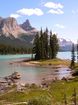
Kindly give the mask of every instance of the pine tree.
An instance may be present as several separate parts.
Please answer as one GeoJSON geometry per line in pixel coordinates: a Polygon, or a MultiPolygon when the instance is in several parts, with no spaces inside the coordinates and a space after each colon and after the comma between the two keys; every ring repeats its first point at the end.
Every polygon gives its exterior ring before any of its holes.
{"type": "Polygon", "coordinates": [[[59,49],[58,40],[56,35],[54,33],[53,36],[51,32],[50,35],[51,33],[50,38],[50,43],[51,53],[51,57],[52,59],[56,58],[57,53],[59,49]]]}
{"type": "Polygon", "coordinates": [[[46,27],[46,29],[42,34],[40,38],[41,42],[42,52],[42,59],[48,59],[48,29],[46,27]]]}
{"type": "Polygon", "coordinates": [[[72,55],[70,67],[73,69],[75,66],[75,54],[74,43],[72,45],[72,52],[71,50],[72,55]]]}
{"type": "Polygon", "coordinates": [[[41,59],[45,59],[44,55],[45,53],[44,40],[44,35],[41,27],[40,34],[40,57],[41,59]]]}
{"type": "Polygon", "coordinates": [[[45,35],[45,39],[44,37],[45,41],[45,58],[48,59],[48,28],[46,28],[45,35]]]}
{"type": "Polygon", "coordinates": [[[40,42],[39,37],[39,33],[37,33],[34,40],[34,48],[33,48],[35,55],[35,60],[39,60],[40,58],[40,42]]]}
{"type": "Polygon", "coordinates": [[[53,58],[52,57],[52,51],[51,47],[52,41],[52,31],[50,31],[50,38],[49,49],[49,59],[53,58]]]}

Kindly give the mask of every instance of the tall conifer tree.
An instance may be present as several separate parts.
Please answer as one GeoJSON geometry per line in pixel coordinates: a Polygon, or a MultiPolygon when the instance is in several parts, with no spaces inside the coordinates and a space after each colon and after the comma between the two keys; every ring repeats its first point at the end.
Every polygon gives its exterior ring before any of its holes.
{"type": "MultiPolygon", "coordinates": [[[[56,35],[54,34],[52,35],[50,35],[50,43],[51,53],[51,57],[52,59],[56,58],[57,53],[59,49],[58,40],[56,35]]],[[[50,32],[50,34],[51,34],[51,33],[50,32]]]]}
{"type": "Polygon", "coordinates": [[[40,44],[39,33],[37,33],[34,40],[34,48],[33,48],[35,55],[35,60],[39,60],[40,58],[40,44]]]}
{"type": "Polygon", "coordinates": [[[49,48],[48,43],[48,28],[46,28],[45,35],[45,57],[47,60],[48,56],[48,46],[49,48]]]}
{"type": "Polygon", "coordinates": [[[72,55],[70,67],[73,69],[75,66],[75,54],[74,43],[72,45],[72,52],[71,50],[72,55]]]}

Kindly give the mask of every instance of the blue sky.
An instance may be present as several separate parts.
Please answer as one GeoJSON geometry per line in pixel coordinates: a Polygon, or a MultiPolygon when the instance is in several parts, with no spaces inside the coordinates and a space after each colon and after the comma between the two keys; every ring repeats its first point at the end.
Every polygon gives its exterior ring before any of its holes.
{"type": "Polygon", "coordinates": [[[78,0],[3,0],[1,1],[0,2],[0,16],[5,18],[11,16],[11,17],[15,17],[17,20],[19,24],[23,22],[27,19],[29,19],[32,25],[33,26],[37,28],[37,29],[41,29],[39,28],[43,27],[43,29],[47,27],[54,32],[57,33],[58,37],[61,37],[72,40],[73,41],[76,43],[76,41],[78,38],[78,0]]]}

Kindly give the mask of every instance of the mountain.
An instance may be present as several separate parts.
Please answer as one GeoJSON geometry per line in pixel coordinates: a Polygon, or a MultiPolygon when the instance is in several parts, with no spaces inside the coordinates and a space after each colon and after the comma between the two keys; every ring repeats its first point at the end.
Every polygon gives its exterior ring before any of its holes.
{"type": "MultiPolygon", "coordinates": [[[[0,17],[0,44],[11,45],[9,46],[17,47],[21,47],[25,48],[28,47],[32,47],[32,43],[35,36],[38,31],[38,30],[31,25],[28,19],[22,24],[20,26],[17,22],[16,19],[11,17],[5,18],[0,17]]],[[[70,51],[72,47],[72,42],[70,40],[62,39],[64,38],[59,38],[59,41],[60,51],[70,51]]]]}
{"type": "Polygon", "coordinates": [[[32,27],[29,20],[27,19],[24,23],[20,25],[21,28],[27,32],[28,32],[28,35],[24,34],[21,34],[19,38],[20,38],[28,43],[31,43],[31,45],[35,36],[38,31],[36,28],[32,27]]]}
{"type": "Polygon", "coordinates": [[[37,30],[31,26],[29,20],[25,20],[27,21],[23,23],[22,26],[24,25],[23,29],[20,25],[19,26],[15,18],[10,17],[6,18],[4,18],[0,17],[0,44],[4,44],[18,47],[23,47],[32,46],[32,43],[31,43],[34,37],[35,37],[37,30]],[[35,29],[36,31],[34,31],[35,29]],[[27,29],[24,29],[25,28],[27,29]]]}
{"type": "Polygon", "coordinates": [[[22,28],[26,31],[30,31],[36,28],[32,27],[28,19],[24,22],[24,23],[20,25],[21,27],[22,28]]]}
{"type": "Polygon", "coordinates": [[[61,38],[59,38],[59,45],[62,46],[72,45],[72,41],[67,39],[61,38]]]}
{"type": "Polygon", "coordinates": [[[59,38],[59,41],[60,51],[71,51],[72,50],[72,46],[73,42],[70,40],[65,39],[63,38],[59,38]]]}
{"type": "Polygon", "coordinates": [[[36,34],[38,31],[36,28],[32,27],[28,19],[27,19],[24,23],[20,25],[21,28],[28,32],[32,33],[32,35],[36,34]]]}
{"type": "Polygon", "coordinates": [[[9,18],[0,18],[0,35],[5,35],[7,37],[11,37],[12,36],[16,38],[19,36],[17,35],[24,33],[22,34],[26,34],[26,31],[24,30],[20,27],[15,19],[16,18],[7,17],[9,18]]]}

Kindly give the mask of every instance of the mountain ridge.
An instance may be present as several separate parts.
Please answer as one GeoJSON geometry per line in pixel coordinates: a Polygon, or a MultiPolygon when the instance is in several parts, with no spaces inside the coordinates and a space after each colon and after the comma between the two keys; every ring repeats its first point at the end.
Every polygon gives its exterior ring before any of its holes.
{"type": "MultiPolygon", "coordinates": [[[[23,23],[19,25],[16,20],[16,19],[11,17],[5,18],[0,17],[0,44],[4,44],[13,45],[19,47],[17,46],[21,47],[19,46],[23,47],[32,46],[32,42],[35,36],[38,31],[36,28],[31,25],[29,20],[28,19],[23,23]]],[[[73,41],[67,41],[66,39],[62,38],[60,39],[59,40],[59,44],[61,48],[59,49],[62,49],[71,50],[72,42],[73,41]]]]}
{"type": "MultiPolygon", "coordinates": [[[[30,42],[32,41],[32,38],[34,38],[34,36],[35,36],[37,31],[34,32],[34,30],[33,32],[31,28],[30,31],[28,29],[27,31],[25,30],[21,27],[20,26],[17,22],[16,19],[11,17],[5,18],[0,17],[0,44],[2,44],[14,46],[19,47],[17,46],[21,47],[25,47],[29,46],[27,47],[32,46],[30,42]],[[28,37],[33,37],[31,38],[29,38],[30,39],[28,42],[28,38],[28,37]]],[[[27,28],[29,27],[28,25],[27,28]]],[[[35,29],[34,27],[33,29],[35,29]]]]}

